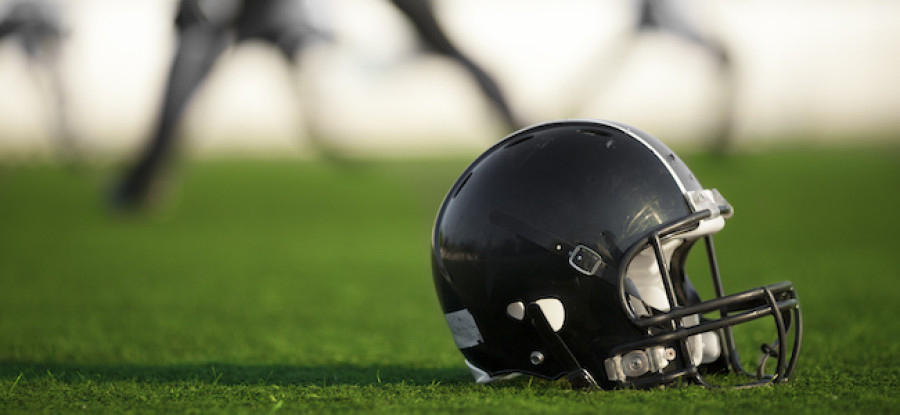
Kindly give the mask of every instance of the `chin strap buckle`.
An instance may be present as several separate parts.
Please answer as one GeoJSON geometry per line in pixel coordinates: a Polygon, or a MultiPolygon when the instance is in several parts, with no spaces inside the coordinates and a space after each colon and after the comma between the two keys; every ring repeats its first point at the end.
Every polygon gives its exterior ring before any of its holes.
{"type": "Polygon", "coordinates": [[[592,248],[585,245],[570,242],[558,236],[523,221],[509,214],[499,210],[493,210],[489,218],[493,224],[503,228],[567,260],[569,265],[581,273],[589,276],[596,275],[602,272],[604,264],[612,257],[604,246],[599,243],[592,248]]]}
{"type": "Polygon", "coordinates": [[[578,245],[569,253],[569,264],[578,271],[586,275],[597,275],[598,271],[604,263],[601,255],[595,251],[584,245],[578,245]]]}

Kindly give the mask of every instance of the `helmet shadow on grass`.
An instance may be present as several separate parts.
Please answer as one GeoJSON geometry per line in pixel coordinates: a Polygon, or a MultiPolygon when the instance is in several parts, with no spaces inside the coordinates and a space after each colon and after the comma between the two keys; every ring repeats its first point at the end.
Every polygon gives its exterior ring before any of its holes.
{"type": "Polygon", "coordinates": [[[355,385],[360,386],[385,384],[426,385],[440,384],[445,385],[472,384],[471,375],[463,368],[432,367],[428,368],[393,365],[356,365],[350,364],[318,365],[241,364],[213,362],[189,364],[155,365],[123,364],[109,364],[105,365],[1,361],[0,366],[0,381],[13,381],[17,379],[33,381],[48,380],[71,383],[88,382],[97,383],[127,381],[152,384],[173,383],[181,382],[228,386],[245,385],[249,386],[258,385],[298,386],[311,385],[326,386],[355,385]]]}

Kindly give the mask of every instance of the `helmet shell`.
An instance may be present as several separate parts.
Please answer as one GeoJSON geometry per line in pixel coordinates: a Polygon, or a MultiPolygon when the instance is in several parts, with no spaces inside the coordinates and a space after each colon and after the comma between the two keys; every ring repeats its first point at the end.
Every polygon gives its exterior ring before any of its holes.
{"type": "Polygon", "coordinates": [[[433,276],[440,303],[454,332],[476,330],[465,343],[456,342],[469,363],[493,376],[516,372],[554,379],[566,374],[564,364],[549,358],[537,365],[529,360],[534,352],[540,352],[543,344],[533,327],[508,312],[511,303],[529,303],[546,297],[561,301],[566,316],[558,334],[600,382],[604,380],[602,359],[614,345],[640,338],[643,333],[628,320],[616,296],[616,281],[623,253],[658,226],[692,213],[684,192],[702,189],[700,184],[674,152],[647,133],[626,125],[607,121],[571,120],[535,125],[512,134],[483,153],[462,174],[450,190],[437,214],[432,241],[433,276]],[[546,242],[554,239],[567,242],[566,246],[584,246],[603,255],[603,267],[594,275],[586,275],[571,265],[565,255],[546,242]],[[520,232],[496,220],[498,216],[509,217],[536,231],[520,232]],[[462,328],[448,317],[463,310],[467,315],[462,328]],[[528,237],[536,232],[547,238],[528,237]]]}

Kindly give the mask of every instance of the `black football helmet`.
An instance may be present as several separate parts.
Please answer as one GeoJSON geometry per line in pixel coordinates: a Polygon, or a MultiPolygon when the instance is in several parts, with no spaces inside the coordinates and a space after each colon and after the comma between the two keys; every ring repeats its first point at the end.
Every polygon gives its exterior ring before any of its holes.
{"type": "Polygon", "coordinates": [[[614,122],[590,120],[568,120],[535,125],[508,136],[476,159],[453,185],[438,211],[432,239],[433,283],[454,339],[478,383],[524,374],[549,379],[565,377],[576,387],[646,387],[669,384],[684,379],[712,388],[706,373],[730,370],[753,378],[733,386],[746,387],[786,381],[795,370],[802,337],[799,302],[791,282],[781,282],[726,296],[721,283],[712,235],[721,229],[734,210],[715,189],[704,189],[688,168],[666,145],[636,128],[614,122]],[[775,342],[762,344],[763,354],[754,372],[745,370],[738,355],[732,327],[768,316],[774,320],[775,342]],[[687,254],[701,238],[705,243],[715,298],[703,302],[685,272],[687,254]]]}

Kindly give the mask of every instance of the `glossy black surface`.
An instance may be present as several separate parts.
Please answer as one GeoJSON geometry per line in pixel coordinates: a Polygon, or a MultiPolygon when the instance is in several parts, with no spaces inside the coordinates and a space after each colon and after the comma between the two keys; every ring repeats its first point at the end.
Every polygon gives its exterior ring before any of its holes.
{"type": "MultiPolygon", "coordinates": [[[[626,344],[658,344],[685,351],[684,336],[664,336],[656,343],[647,340],[653,330],[637,324],[620,301],[622,274],[634,252],[661,229],[694,216],[693,226],[708,215],[693,213],[683,193],[703,188],[684,163],[666,146],[644,132],[625,125],[601,121],[578,120],[542,124],[512,134],[482,154],[461,175],[444,200],[435,223],[432,254],[434,283],[445,314],[465,309],[471,313],[484,339],[480,344],[460,350],[468,361],[493,376],[516,372],[554,379],[586,368],[603,388],[622,386],[606,379],[604,361],[616,347],[626,344]],[[543,298],[559,299],[567,314],[562,329],[552,337],[530,318],[517,319],[507,313],[507,306],[517,301],[527,305],[543,298]],[[535,350],[547,356],[541,364],[532,364],[528,358],[535,350]],[[586,257],[570,258],[571,253],[590,253],[586,257]]],[[[681,269],[690,242],[677,253],[672,275],[681,304],[696,304],[700,301],[681,269]]],[[[658,379],[697,374],[697,369],[681,354],[658,379]]]]}
{"type": "MultiPolygon", "coordinates": [[[[589,310],[567,309],[567,313],[600,316],[614,313],[618,318],[567,322],[571,332],[594,332],[601,343],[615,343],[640,336],[640,331],[625,323],[610,286],[617,268],[615,256],[662,223],[687,215],[690,211],[670,170],[654,151],[674,154],[653,138],[645,135],[642,140],[655,142],[656,148],[649,147],[618,126],[586,121],[545,124],[521,131],[503,140],[470,165],[450,191],[439,214],[435,229],[435,283],[445,312],[468,308],[479,324],[485,337],[484,345],[463,351],[470,361],[491,362],[490,366],[481,368],[500,372],[509,368],[529,368],[528,355],[541,347],[539,341],[523,343],[520,339],[536,339],[529,326],[506,316],[505,305],[515,301],[532,301],[545,297],[578,299],[566,301],[566,307],[591,307],[589,310]],[[603,278],[587,278],[570,266],[566,258],[491,222],[490,218],[493,211],[503,212],[574,244],[582,244],[602,252],[613,253],[612,261],[606,265],[603,278]]],[[[565,370],[548,362],[535,370],[546,377],[558,377],[565,370]]],[[[700,188],[694,180],[690,187],[700,188]]]]}

